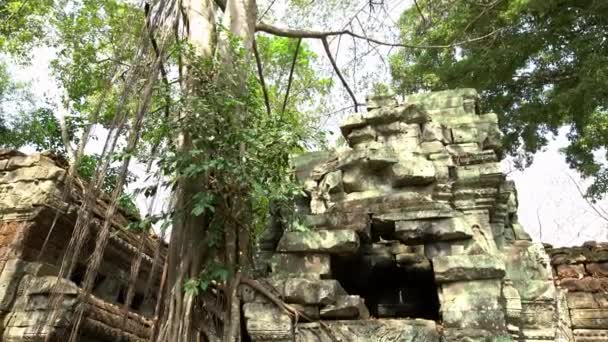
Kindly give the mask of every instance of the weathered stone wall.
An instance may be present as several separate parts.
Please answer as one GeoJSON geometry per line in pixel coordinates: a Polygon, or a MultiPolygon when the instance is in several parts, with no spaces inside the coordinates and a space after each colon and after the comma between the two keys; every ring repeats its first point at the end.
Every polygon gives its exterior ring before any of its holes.
{"type": "Polygon", "coordinates": [[[287,302],[301,308],[313,322],[294,321],[259,296],[249,296],[244,307],[247,330],[253,341],[329,341],[332,334],[342,341],[550,341],[561,339],[557,323],[557,298],[548,257],[541,244],[533,243],[517,221],[517,197],[513,183],[505,180],[498,163],[501,152],[497,115],[480,113],[477,94],[472,88],[410,96],[401,104],[392,96],[368,98],[367,112],[349,116],[340,128],[350,147],[336,151],[317,152],[304,155],[294,161],[296,174],[308,195],[298,200],[296,209],[300,222],[279,224],[276,220],[261,242],[262,254],[269,256],[271,272],[265,280],[267,286],[287,302]]]}
{"type": "MultiPolygon", "coordinates": [[[[90,223],[90,237],[85,243],[76,268],[70,279],[57,279],[61,262],[74,228],[78,208],[82,202],[83,184],[80,180],[74,180],[72,188],[66,189],[66,165],[53,156],[44,154],[25,155],[15,151],[0,150],[0,332],[2,341],[42,341],[46,335],[51,335],[54,341],[63,341],[72,323],[71,318],[84,274],[108,201],[97,197],[90,223]],[[53,290],[63,295],[58,316],[50,325],[44,326],[51,311],[51,294],[53,290]],[[48,235],[48,240],[43,254],[39,253],[48,235]]],[[[156,275],[149,291],[152,295],[144,301],[145,284],[150,273],[154,254],[159,241],[144,236],[144,256],[136,287],[136,295],[126,321],[121,310],[128,286],[130,269],[142,237],[125,231],[129,219],[123,212],[112,217],[114,230],[96,281],[92,296],[83,303],[86,307],[82,331],[84,341],[142,341],[149,336],[151,324],[150,317],[153,312],[159,280],[156,275]]],[[[164,245],[158,262],[162,265],[164,257],[164,245]]],[[[156,273],[161,273],[157,264],[156,273]]]]}
{"type": "Polygon", "coordinates": [[[572,326],[573,342],[591,342],[608,341],[608,243],[601,243],[589,242],[580,247],[564,248],[548,248],[555,276],[555,283],[563,298],[561,315],[564,326],[572,326]]]}

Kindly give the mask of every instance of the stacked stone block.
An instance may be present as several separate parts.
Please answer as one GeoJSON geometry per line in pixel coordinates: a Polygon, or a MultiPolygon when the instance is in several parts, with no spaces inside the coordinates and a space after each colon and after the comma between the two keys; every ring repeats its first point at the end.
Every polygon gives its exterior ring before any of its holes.
{"type": "Polygon", "coordinates": [[[562,305],[563,309],[560,316],[560,321],[565,328],[572,328],[571,340],[575,342],[591,342],[608,341],[608,243],[601,243],[589,242],[580,247],[564,248],[550,248],[551,262],[555,276],[555,282],[564,299],[562,305]]]}

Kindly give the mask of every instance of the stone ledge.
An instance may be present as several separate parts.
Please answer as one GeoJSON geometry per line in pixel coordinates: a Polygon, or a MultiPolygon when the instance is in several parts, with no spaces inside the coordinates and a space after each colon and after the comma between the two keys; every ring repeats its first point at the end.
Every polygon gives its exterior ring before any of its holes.
{"type": "Polygon", "coordinates": [[[441,241],[469,239],[473,237],[473,233],[467,221],[461,217],[454,217],[454,218],[431,220],[421,220],[399,221],[395,223],[395,233],[397,238],[401,241],[407,244],[416,244],[427,241],[441,241]]]}
{"type": "MultiPolygon", "coordinates": [[[[326,321],[323,322],[331,329],[333,334],[343,342],[376,342],[380,341],[417,342],[439,342],[440,338],[435,321],[416,319],[379,319],[377,320],[326,321]]],[[[305,323],[297,324],[296,329],[297,333],[295,339],[296,342],[330,342],[334,341],[321,326],[317,321],[316,323],[305,323]]]]}
{"type": "Polygon", "coordinates": [[[319,253],[342,254],[350,254],[354,253],[358,250],[360,243],[357,233],[351,230],[340,229],[338,230],[297,231],[285,232],[278,244],[277,249],[278,252],[308,252],[319,253]]]}
{"type": "Polygon", "coordinates": [[[570,311],[571,315],[572,325],[573,328],[584,329],[603,329],[608,327],[608,310],[604,309],[577,309],[570,311]]]}
{"type": "Polygon", "coordinates": [[[444,330],[443,334],[445,341],[454,342],[512,342],[513,340],[510,336],[506,335],[497,334],[496,332],[479,329],[474,329],[466,328],[462,329],[454,328],[449,328],[444,330]]]}
{"type": "Polygon", "coordinates": [[[437,283],[468,280],[499,279],[505,277],[505,263],[496,256],[486,255],[456,255],[454,256],[440,256],[432,258],[432,263],[435,275],[435,279],[437,283]]]}
{"type": "Polygon", "coordinates": [[[608,329],[604,328],[605,329],[573,329],[573,333],[577,342],[603,342],[608,341],[608,329]]]}
{"type": "Polygon", "coordinates": [[[330,254],[304,254],[282,253],[276,253],[271,260],[272,273],[278,274],[301,275],[306,277],[321,278],[328,277],[331,275],[330,254]]]}

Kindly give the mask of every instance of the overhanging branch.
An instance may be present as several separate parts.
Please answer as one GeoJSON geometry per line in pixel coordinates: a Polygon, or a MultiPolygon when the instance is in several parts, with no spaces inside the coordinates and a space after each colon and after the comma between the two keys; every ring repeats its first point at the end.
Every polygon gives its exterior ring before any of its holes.
{"type": "Polygon", "coordinates": [[[496,34],[500,30],[495,30],[485,35],[466,40],[443,45],[418,45],[388,42],[383,41],[373,38],[364,36],[345,29],[337,31],[325,31],[303,30],[284,28],[280,28],[262,22],[256,25],[256,32],[263,32],[282,37],[320,39],[325,39],[334,36],[347,35],[372,43],[385,46],[418,49],[444,49],[468,44],[482,40],[496,34]]]}
{"type": "Polygon", "coordinates": [[[347,82],[341,73],[334,58],[333,57],[326,37],[321,39],[323,46],[332,66],[343,85],[354,102],[355,112],[358,112],[358,105],[359,105],[353,92],[349,86],[347,82]]]}

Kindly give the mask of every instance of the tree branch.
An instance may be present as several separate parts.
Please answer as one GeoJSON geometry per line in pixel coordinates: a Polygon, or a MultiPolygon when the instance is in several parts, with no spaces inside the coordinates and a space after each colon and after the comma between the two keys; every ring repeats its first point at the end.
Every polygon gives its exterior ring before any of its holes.
{"type": "Polygon", "coordinates": [[[343,76],[340,71],[331,53],[331,51],[327,40],[325,37],[321,39],[323,46],[328,57],[334,70],[349,94],[353,101],[354,102],[355,112],[358,112],[358,103],[355,96],[353,92],[350,88],[348,84],[343,76]]]}
{"type": "MultiPolygon", "coordinates": [[[[379,58],[385,66],[386,67],[388,67],[386,62],[384,58],[380,52],[378,50],[377,46],[370,43],[369,45],[376,53],[379,58]]],[[[367,40],[368,36],[362,23],[358,18],[357,16],[356,18],[355,18],[360,27],[361,31],[366,38],[367,40]]]]}
{"type": "Polygon", "coordinates": [[[266,15],[271,9],[276,1],[277,0],[273,0],[262,14],[259,16],[258,21],[262,21],[263,19],[266,15]]]}
{"type": "Polygon", "coordinates": [[[214,0],[215,4],[223,11],[227,10],[226,9],[226,6],[227,0],[214,0]]]}
{"type": "Polygon", "coordinates": [[[269,116],[271,115],[271,110],[269,96],[266,86],[265,81],[263,74],[263,71],[261,59],[259,53],[257,49],[257,45],[255,37],[254,36],[253,43],[253,50],[255,58],[258,71],[259,79],[262,88],[266,109],[269,116]]]}
{"type": "MultiPolygon", "coordinates": [[[[503,0],[497,0],[485,7],[484,10],[479,13],[472,21],[468,23],[462,31],[459,36],[463,35],[481,18],[490,10],[493,8],[503,0]]],[[[460,37],[455,37],[456,40],[460,37]]]]}
{"type": "Polygon", "coordinates": [[[69,133],[67,127],[65,119],[65,116],[62,116],[59,121],[60,128],[61,132],[61,137],[67,153],[71,157],[75,160],[76,160],[77,156],[73,147],[71,144],[69,137],[69,133]]]}
{"type": "Polygon", "coordinates": [[[338,31],[323,31],[303,30],[284,28],[280,28],[262,22],[256,25],[256,32],[263,32],[278,36],[294,38],[300,38],[323,39],[334,36],[347,35],[373,43],[384,46],[399,47],[417,49],[444,49],[468,44],[482,40],[494,35],[499,31],[498,29],[484,35],[466,40],[444,45],[416,45],[399,43],[387,42],[358,34],[346,29],[338,31]]]}
{"type": "Polygon", "coordinates": [[[542,241],[543,235],[543,230],[542,223],[540,217],[540,207],[541,206],[537,207],[536,214],[537,220],[539,227],[539,241],[543,242],[542,241]]]}
{"type": "Polygon", "coordinates": [[[160,71],[162,78],[164,84],[168,93],[166,95],[166,101],[167,101],[165,109],[165,114],[168,119],[169,115],[169,105],[171,101],[169,96],[170,86],[168,79],[167,72],[162,61],[160,52],[157,41],[154,36],[154,32],[150,22],[149,9],[149,5],[147,2],[145,6],[146,22],[146,27],[150,41],[156,56],[156,58],[160,60],[160,71]]]}
{"type": "Polygon", "coordinates": [[[303,38],[299,38],[297,42],[296,48],[293,59],[289,75],[287,87],[286,92],[283,103],[282,110],[282,116],[285,112],[289,95],[293,79],[293,75],[297,61],[297,59],[299,52],[302,39],[303,38]]]}
{"type": "Polygon", "coordinates": [[[424,25],[428,24],[427,23],[427,21],[417,1],[418,0],[414,0],[414,3],[417,10],[422,20],[424,25]]]}
{"type": "Polygon", "coordinates": [[[589,200],[585,195],[585,194],[576,180],[568,173],[564,171],[564,172],[575,186],[578,192],[583,199],[588,205],[599,217],[608,222],[608,213],[605,212],[603,208],[599,207],[598,207],[589,200]]]}

